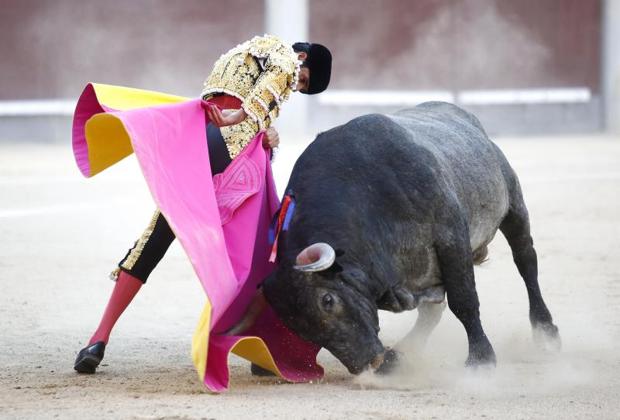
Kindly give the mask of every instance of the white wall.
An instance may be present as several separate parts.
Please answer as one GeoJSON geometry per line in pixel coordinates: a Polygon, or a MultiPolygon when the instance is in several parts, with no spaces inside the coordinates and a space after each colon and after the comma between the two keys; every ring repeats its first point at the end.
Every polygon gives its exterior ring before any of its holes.
{"type": "Polygon", "coordinates": [[[605,113],[606,127],[607,131],[615,133],[620,133],[620,0],[604,0],[603,21],[603,84],[605,99],[605,113]]]}

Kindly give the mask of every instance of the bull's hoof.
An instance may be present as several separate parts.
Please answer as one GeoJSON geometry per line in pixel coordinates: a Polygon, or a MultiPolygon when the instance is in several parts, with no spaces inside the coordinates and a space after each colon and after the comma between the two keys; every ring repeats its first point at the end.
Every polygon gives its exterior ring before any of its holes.
{"type": "Polygon", "coordinates": [[[495,357],[488,359],[481,359],[470,355],[465,362],[465,366],[472,369],[483,368],[487,367],[492,368],[496,367],[496,361],[495,357]]]}
{"type": "Polygon", "coordinates": [[[490,367],[496,367],[496,357],[494,351],[492,347],[488,341],[486,341],[470,347],[469,354],[465,364],[467,367],[474,368],[487,366],[490,367]]]}
{"type": "Polygon", "coordinates": [[[533,333],[533,340],[537,347],[546,352],[559,352],[561,349],[561,340],[557,326],[551,323],[547,323],[545,324],[539,324],[534,326],[532,331],[533,333]]]}
{"type": "Polygon", "coordinates": [[[383,375],[387,375],[393,373],[396,369],[398,367],[399,363],[400,356],[398,352],[392,349],[388,349],[384,354],[383,362],[381,364],[375,371],[376,374],[383,375]]]}

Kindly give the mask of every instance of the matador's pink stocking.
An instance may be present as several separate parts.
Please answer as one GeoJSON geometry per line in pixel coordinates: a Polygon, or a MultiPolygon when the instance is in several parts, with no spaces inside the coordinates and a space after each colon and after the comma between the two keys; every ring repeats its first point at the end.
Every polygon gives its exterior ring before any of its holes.
{"type": "Polygon", "coordinates": [[[132,300],[139,290],[143,283],[140,280],[121,270],[109,301],[99,325],[97,329],[89,341],[89,345],[102,341],[107,344],[109,339],[109,336],[116,322],[132,300]]]}

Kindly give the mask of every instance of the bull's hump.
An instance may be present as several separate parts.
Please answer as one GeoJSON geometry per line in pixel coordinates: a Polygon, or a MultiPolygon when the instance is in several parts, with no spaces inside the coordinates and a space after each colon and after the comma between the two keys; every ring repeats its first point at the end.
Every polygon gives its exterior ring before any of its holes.
{"type": "Polygon", "coordinates": [[[428,101],[420,104],[414,107],[402,109],[394,113],[394,117],[399,117],[407,119],[426,119],[430,118],[436,120],[442,121],[451,120],[460,120],[465,123],[472,125],[481,130],[482,130],[482,126],[478,120],[474,115],[452,103],[437,101],[428,101]]]}
{"type": "Polygon", "coordinates": [[[403,126],[396,121],[389,115],[377,113],[373,113],[360,116],[350,121],[341,127],[343,131],[353,132],[354,133],[363,134],[367,137],[374,137],[379,141],[384,141],[391,134],[399,133],[402,135],[406,135],[406,131],[403,126]]]}
{"type": "Polygon", "coordinates": [[[385,114],[377,113],[370,113],[372,114],[367,114],[354,118],[345,125],[356,126],[370,126],[374,127],[384,125],[390,126],[394,124],[393,120],[389,116],[385,114]]]}

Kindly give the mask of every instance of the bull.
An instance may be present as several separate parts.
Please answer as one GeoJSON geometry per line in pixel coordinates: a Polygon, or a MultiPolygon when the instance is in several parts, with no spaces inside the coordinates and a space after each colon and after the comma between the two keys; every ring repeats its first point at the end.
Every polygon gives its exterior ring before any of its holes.
{"type": "MultiPolygon", "coordinates": [[[[327,349],[355,375],[370,367],[386,372],[397,366],[397,352],[385,348],[378,336],[379,328],[378,309],[397,312],[418,308],[419,316],[407,340],[423,344],[441,316],[446,295],[448,306],[465,328],[468,340],[467,365],[496,364],[496,355],[481,323],[473,267],[485,259],[488,245],[499,229],[508,241],[514,260],[528,292],[530,322],[535,333],[559,347],[560,336],[539,289],[536,253],[531,235],[528,213],[517,176],[499,148],[490,140],[476,117],[455,105],[441,102],[429,102],[389,115],[375,114],[365,115],[318,135],[296,162],[286,190],[293,193],[297,205],[288,230],[282,233],[278,246],[279,266],[264,282],[261,293],[285,324],[303,338],[327,349]]],[[[246,318],[238,325],[241,329],[251,321],[246,318]]]]}

